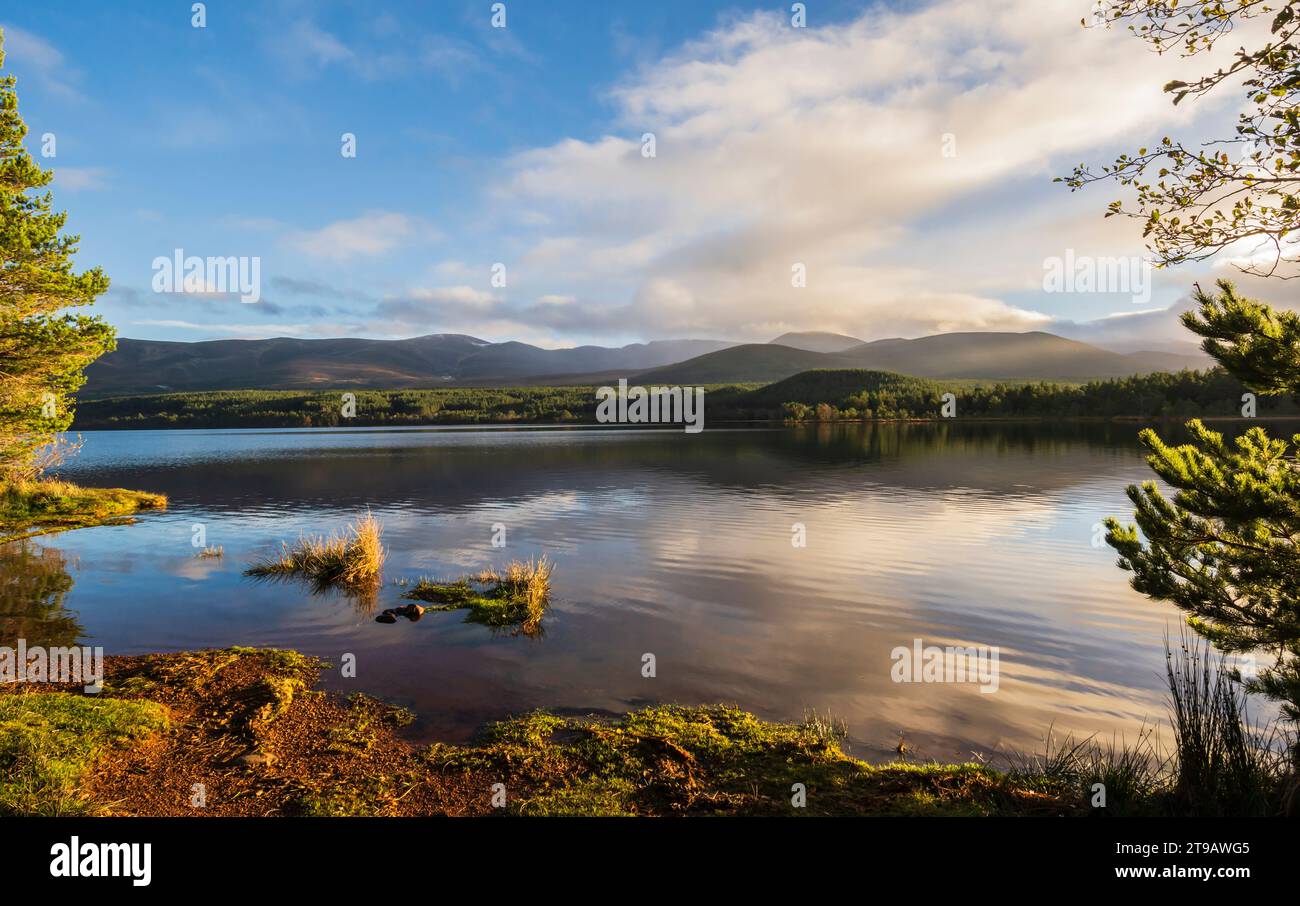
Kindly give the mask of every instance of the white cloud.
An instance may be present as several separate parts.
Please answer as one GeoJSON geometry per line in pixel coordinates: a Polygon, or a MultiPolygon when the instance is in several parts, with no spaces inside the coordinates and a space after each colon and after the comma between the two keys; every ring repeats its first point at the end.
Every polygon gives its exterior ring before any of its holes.
{"type": "Polygon", "coordinates": [[[299,20],[286,38],[292,42],[296,42],[302,54],[310,61],[322,66],[350,59],[354,56],[353,52],[342,43],[339,39],[308,20],[299,20]]]}
{"type": "Polygon", "coordinates": [[[282,67],[295,77],[304,78],[335,64],[357,61],[357,54],[340,39],[301,14],[295,14],[290,18],[269,29],[265,41],[266,48],[282,67]]]}
{"type": "Polygon", "coordinates": [[[260,325],[199,323],[172,319],[146,319],[133,321],[132,325],[201,331],[210,334],[221,334],[249,338],[262,338],[282,336],[322,335],[322,325],[292,324],[280,324],[260,325]]]}
{"type": "MultiPolygon", "coordinates": [[[[664,335],[710,335],[767,340],[774,330],[822,328],[863,336],[916,335],[946,330],[1038,329],[1050,322],[1049,315],[1006,302],[1007,278],[978,282],[934,252],[928,236],[943,229],[966,258],[1016,272],[1012,292],[1041,277],[1042,250],[1072,247],[1069,216],[1043,229],[1021,231],[1019,248],[1003,241],[1016,220],[1042,203],[1080,210],[1050,178],[1081,157],[1100,157],[1190,120],[1190,104],[1175,109],[1160,87],[1188,64],[1171,56],[1157,57],[1124,30],[1084,30],[1068,2],[1046,11],[1041,0],[950,0],[902,13],[874,7],[853,23],[793,30],[784,16],[762,14],[730,21],[649,66],[612,92],[618,134],[562,142],[518,154],[495,196],[510,208],[511,223],[544,222],[511,275],[578,298],[576,306],[536,305],[531,313],[573,329],[584,311],[591,329],[664,335]],[[642,132],[655,133],[657,155],[649,160],[640,153],[642,132]],[[961,215],[991,192],[998,199],[978,216],[961,215]],[[807,287],[790,285],[794,265],[806,267],[807,287]],[[955,135],[957,157],[942,154],[943,135],[955,135]]],[[[1098,219],[1109,197],[1086,197],[1098,219]]]]}
{"type": "Polygon", "coordinates": [[[99,167],[69,167],[59,166],[54,169],[53,187],[70,191],[77,191],[101,189],[105,186],[107,171],[99,167]]]}
{"type": "Polygon", "coordinates": [[[314,257],[341,260],[362,256],[374,256],[386,253],[415,238],[433,239],[437,234],[416,219],[407,215],[393,212],[372,211],[350,220],[341,220],[314,231],[301,231],[289,236],[289,243],[298,250],[314,257]]]}
{"type": "Polygon", "coordinates": [[[21,76],[30,78],[45,89],[65,99],[79,101],[84,99],[75,86],[79,78],[79,72],[67,63],[63,54],[52,44],[36,34],[9,24],[0,23],[4,33],[4,48],[7,58],[6,67],[11,73],[17,71],[21,76]]]}
{"type": "Polygon", "coordinates": [[[306,78],[336,65],[345,66],[362,78],[369,80],[391,79],[432,72],[455,85],[470,73],[481,71],[483,67],[480,51],[474,44],[438,33],[428,32],[390,16],[373,22],[368,29],[350,30],[345,39],[296,12],[279,27],[270,29],[265,45],[268,52],[292,77],[306,78]]]}

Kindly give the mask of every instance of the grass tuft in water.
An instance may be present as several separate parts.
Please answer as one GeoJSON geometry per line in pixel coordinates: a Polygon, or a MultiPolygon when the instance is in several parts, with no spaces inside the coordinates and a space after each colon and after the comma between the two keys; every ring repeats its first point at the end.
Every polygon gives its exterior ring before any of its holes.
{"type": "Polygon", "coordinates": [[[280,555],[251,565],[244,574],[259,578],[302,577],[311,580],[319,591],[336,586],[355,590],[377,586],[386,554],[382,544],[382,524],[368,511],[342,534],[302,537],[293,548],[283,543],[280,555]]]}
{"type": "Polygon", "coordinates": [[[513,561],[502,571],[491,570],[450,582],[441,582],[424,579],[404,594],[405,598],[426,603],[436,610],[469,609],[466,620],[498,628],[514,628],[526,635],[535,635],[541,632],[541,621],[550,601],[550,581],[555,565],[544,557],[523,561],[513,561]]]}

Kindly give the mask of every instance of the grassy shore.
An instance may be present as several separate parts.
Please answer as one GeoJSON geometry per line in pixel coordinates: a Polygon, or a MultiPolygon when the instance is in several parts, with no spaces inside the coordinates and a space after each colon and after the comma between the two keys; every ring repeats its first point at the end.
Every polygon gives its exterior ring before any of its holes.
{"type": "MultiPolygon", "coordinates": [[[[656,705],[612,719],[536,712],[489,726],[477,745],[413,745],[401,736],[414,715],[358,693],[347,698],[313,689],[324,665],[294,652],[234,648],[165,655],[107,658],[104,691],[92,697],[73,687],[0,686],[0,814],[351,816],[477,815],[720,816],[886,815],[1055,816],[1212,813],[1225,804],[1186,800],[1169,762],[1152,764],[1145,754],[1069,744],[1005,772],[982,764],[868,764],[841,751],[842,726],[815,717],[800,724],[768,723],[736,707],[656,705]],[[1110,800],[1103,810],[1092,806],[1096,782],[1106,783],[1110,800]]],[[[1251,814],[1278,813],[1276,774],[1255,776],[1251,814]]]]}
{"type": "Polygon", "coordinates": [[[399,733],[412,715],[360,694],[345,698],[313,690],[321,665],[296,653],[238,648],[168,655],[108,658],[103,692],[92,696],[68,687],[0,689],[0,814],[231,815],[576,815],[1079,814],[1078,797],[1061,781],[1008,774],[978,765],[869,765],[842,753],[837,733],[820,720],[798,725],[766,723],[735,707],[648,706],[616,719],[562,717],[539,712],[491,726],[478,746],[412,746],[399,733]],[[796,807],[797,783],[806,791],[806,807],[796,807]]]}
{"type": "Polygon", "coordinates": [[[142,510],[164,509],[168,500],[164,495],[118,488],[85,488],[68,482],[53,480],[42,480],[0,484],[0,543],[52,532],[129,520],[132,515],[142,510]]]}

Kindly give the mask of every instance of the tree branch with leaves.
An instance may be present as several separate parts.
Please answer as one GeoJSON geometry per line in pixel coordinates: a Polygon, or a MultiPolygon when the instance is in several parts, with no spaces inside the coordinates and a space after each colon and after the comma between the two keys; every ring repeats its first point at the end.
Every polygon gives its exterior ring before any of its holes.
{"type": "Polygon", "coordinates": [[[1158,267],[1208,259],[1227,250],[1244,273],[1292,279],[1300,273],[1300,0],[1199,0],[1187,4],[1163,0],[1102,0],[1090,27],[1126,27],[1158,53],[1178,52],[1185,57],[1205,55],[1246,21],[1269,16],[1268,39],[1258,46],[1237,48],[1230,63],[1192,81],[1172,81],[1164,86],[1175,104],[1209,94],[1225,84],[1236,84],[1247,98],[1247,109],[1239,115],[1234,134],[1194,146],[1167,136],[1098,170],[1082,163],[1060,180],[1074,191],[1099,182],[1114,182],[1133,191],[1131,202],[1112,201],[1105,216],[1125,216],[1143,221],[1143,235],[1158,267]]]}

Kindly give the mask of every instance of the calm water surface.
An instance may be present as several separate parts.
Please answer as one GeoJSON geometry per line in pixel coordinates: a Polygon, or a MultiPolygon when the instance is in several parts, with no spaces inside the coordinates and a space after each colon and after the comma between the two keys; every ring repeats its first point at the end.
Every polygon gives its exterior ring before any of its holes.
{"type": "Polygon", "coordinates": [[[167,493],[170,509],[132,525],[91,528],[0,547],[0,612],[9,635],[100,645],[113,654],[238,645],[291,647],[338,662],[344,652],[357,655],[357,679],[326,673],[328,688],[366,691],[416,710],[415,736],[466,741],[484,722],[537,707],[616,712],[650,702],[734,702],[769,719],[798,720],[811,708],[847,719],[852,750],[871,759],[889,755],[901,732],[921,755],[945,759],[1037,749],[1048,730],[1135,738],[1144,721],[1163,721],[1163,636],[1179,626],[1174,610],[1130,591],[1110,549],[1093,547],[1094,525],[1106,515],[1129,513],[1124,486],[1149,476],[1130,426],[886,425],[703,432],[600,430],[305,430],[91,432],[67,479],[167,493]],[[368,506],[383,522],[389,555],[379,609],[400,602],[399,579],[448,577],[543,552],[556,561],[553,604],[538,638],[495,633],[455,612],[430,614],[417,623],[376,624],[363,603],[298,585],[257,583],[240,575],[248,562],[303,534],[338,530],[368,506]],[[895,684],[890,677],[890,650],[920,637],[928,644],[999,646],[1001,688],[985,695],[974,686],[895,684]],[[197,559],[190,539],[197,523],[225,559],[197,559]],[[507,526],[506,550],[491,547],[493,523],[507,526]],[[657,678],[640,675],[644,652],[657,658],[657,678]],[[791,545],[793,523],[806,526],[807,547],[791,545]]]}

